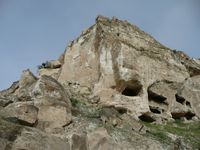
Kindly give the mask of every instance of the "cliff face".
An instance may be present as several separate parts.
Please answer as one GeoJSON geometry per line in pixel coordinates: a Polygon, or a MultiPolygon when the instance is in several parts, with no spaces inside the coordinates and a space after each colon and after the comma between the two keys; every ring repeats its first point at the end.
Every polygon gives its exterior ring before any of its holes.
{"type": "Polygon", "coordinates": [[[39,74],[37,78],[28,70],[23,72],[20,80],[16,82],[8,89],[0,92],[0,100],[2,124],[0,127],[0,143],[4,149],[8,148],[13,149],[80,149],[91,150],[100,149],[104,150],[109,149],[173,149],[199,148],[200,146],[197,139],[200,138],[199,128],[200,111],[200,67],[199,60],[192,59],[182,52],[171,50],[158,42],[152,37],[126,21],[122,21],[115,18],[110,19],[102,16],[97,16],[95,24],[85,31],[75,40],[70,43],[58,60],[46,62],[40,66],[38,72],[39,74]],[[188,131],[182,130],[183,134],[179,134],[179,128],[175,128],[176,120],[182,120],[180,125],[186,127],[185,122],[190,122],[186,125],[191,129],[191,135],[186,136],[188,131]],[[6,133],[2,134],[6,124],[9,124],[6,133]],[[45,137],[46,143],[39,140],[41,137],[45,137]],[[166,131],[161,132],[162,127],[166,127],[166,131]],[[149,123],[154,123],[159,124],[155,126],[149,123]],[[14,139],[8,138],[13,135],[14,139]],[[14,131],[19,128],[19,132],[14,131]]]}
{"type": "MultiPolygon", "coordinates": [[[[125,21],[121,21],[115,18],[111,20],[107,18],[99,16],[96,20],[96,24],[91,27],[82,33],[80,37],[71,43],[66,49],[64,56],[64,64],[62,65],[61,72],[58,79],[61,83],[65,83],[65,81],[74,82],[78,82],[81,86],[86,86],[92,89],[93,94],[100,97],[100,103],[107,106],[113,106],[120,109],[120,108],[127,109],[130,115],[137,119],[140,116],[146,113],[150,113],[150,103],[152,103],[149,97],[148,90],[152,84],[156,84],[157,81],[166,81],[179,83],[183,83],[185,79],[196,75],[200,74],[200,66],[195,61],[191,59],[183,53],[170,50],[170,49],[163,46],[149,35],[125,21]]],[[[172,118],[171,113],[178,103],[175,99],[176,94],[178,89],[175,89],[173,93],[166,93],[165,89],[157,89],[162,90],[154,94],[165,95],[166,99],[166,103],[163,111],[160,115],[164,114],[164,119],[168,114],[168,118],[172,118]]],[[[155,105],[155,107],[161,107],[162,103],[162,100],[158,100],[155,105]]],[[[163,82],[164,86],[168,86],[168,83],[163,82]]],[[[186,112],[190,110],[184,109],[186,112]]]]}

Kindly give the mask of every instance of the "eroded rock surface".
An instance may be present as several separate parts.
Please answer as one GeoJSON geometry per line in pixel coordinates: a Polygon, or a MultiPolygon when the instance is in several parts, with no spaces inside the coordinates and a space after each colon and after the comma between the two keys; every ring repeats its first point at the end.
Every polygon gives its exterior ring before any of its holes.
{"type": "Polygon", "coordinates": [[[87,150],[130,150],[195,149],[199,149],[200,128],[199,124],[200,116],[200,64],[198,59],[193,59],[180,51],[172,50],[164,46],[142,30],[126,21],[122,21],[115,18],[110,19],[102,16],[98,16],[94,25],[81,33],[80,37],[70,43],[58,60],[48,61],[39,66],[38,77],[32,74],[30,70],[23,71],[20,80],[13,83],[11,87],[0,92],[0,150],[87,150]]]}
{"type": "Polygon", "coordinates": [[[193,114],[195,114],[200,120],[200,98],[199,100],[200,94],[200,76],[198,76],[200,75],[196,76],[186,79],[186,80],[181,88],[179,88],[177,95],[180,100],[181,103],[185,105],[189,108],[190,108],[193,114]]]}
{"type": "Polygon", "coordinates": [[[70,150],[69,145],[69,144],[67,141],[55,136],[49,135],[38,130],[34,129],[27,128],[22,130],[20,136],[19,134],[12,146],[12,150],[23,150],[21,149],[28,150],[64,150],[70,150]]]}
{"type": "Polygon", "coordinates": [[[142,115],[150,113],[153,109],[158,109],[154,111],[163,111],[160,109],[165,109],[165,115],[168,119],[172,118],[171,114],[173,107],[178,107],[180,112],[185,111],[183,106],[177,106],[179,105],[176,101],[174,96],[177,89],[173,89],[166,84],[161,85],[159,90],[163,90],[163,94],[167,94],[166,97],[162,95],[166,102],[160,102],[160,108],[156,108],[149,99],[148,89],[150,86],[158,81],[163,81],[177,83],[181,83],[185,82],[185,79],[199,74],[200,67],[198,63],[182,52],[178,51],[173,51],[159,43],[153,38],[135,26],[125,21],[121,21],[115,18],[111,19],[99,16],[96,20],[96,24],[91,27],[82,33],[81,36],[69,44],[64,54],[64,60],[58,80],[62,83],[70,82],[74,83],[77,82],[82,86],[86,86],[92,90],[93,95],[100,97],[99,103],[104,106],[112,106],[118,109],[126,109],[128,113],[136,119],[142,115]]]}
{"type": "Polygon", "coordinates": [[[24,122],[24,124],[30,125],[34,125],[36,123],[38,114],[38,108],[33,105],[33,103],[25,102],[17,102],[12,104],[11,104],[7,107],[5,109],[10,115],[11,118],[15,118],[19,119],[19,120],[24,122]]]}
{"type": "Polygon", "coordinates": [[[71,122],[71,103],[69,97],[67,93],[60,83],[58,83],[54,78],[45,75],[40,77],[39,79],[34,76],[29,70],[25,70],[22,74],[21,78],[18,83],[18,87],[10,93],[12,87],[6,91],[2,91],[2,97],[6,97],[1,99],[1,105],[6,108],[2,108],[9,114],[5,117],[10,120],[15,120],[21,124],[29,126],[34,126],[43,130],[47,132],[59,132],[64,129],[62,128],[71,122]],[[9,100],[10,97],[15,97],[16,99],[15,101],[9,100]]]}

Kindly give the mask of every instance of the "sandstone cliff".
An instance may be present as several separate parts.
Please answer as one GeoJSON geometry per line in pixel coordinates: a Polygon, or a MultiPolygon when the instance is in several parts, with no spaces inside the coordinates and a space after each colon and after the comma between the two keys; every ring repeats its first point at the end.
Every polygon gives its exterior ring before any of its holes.
{"type": "Polygon", "coordinates": [[[82,32],[80,36],[69,44],[58,60],[48,61],[40,66],[38,72],[38,77],[32,74],[29,70],[25,70],[22,74],[20,80],[16,82],[9,88],[0,92],[0,145],[2,150],[6,149],[18,150],[23,149],[40,150],[96,150],[125,149],[123,150],[142,149],[196,149],[200,148],[199,140],[200,136],[200,67],[199,60],[192,59],[181,51],[172,50],[162,45],[152,37],[135,26],[126,21],[122,21],[115,18],[110,19],[102,16],[98,16],[94,25],[82,32]]]}

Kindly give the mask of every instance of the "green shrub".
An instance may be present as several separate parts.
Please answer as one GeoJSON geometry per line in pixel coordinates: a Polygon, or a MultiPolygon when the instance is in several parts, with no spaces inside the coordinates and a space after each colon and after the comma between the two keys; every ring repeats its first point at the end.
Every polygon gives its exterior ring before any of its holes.
{"type": "Polygon", "coordinates": [[[178,136],[176,137],[181,137],[184,141],[190,145],[195,149],[200,147],[200,122],[195,122],[185,123],[181,121],[176,121],[174,122],[170,122],[164,125],[162,124],[154,124],[143,122],[141,123],[144,124],[147,128],[148,126],[149,133],[148,131],[147,135],[155,138],[164,143],[174,142],[168,136],[169,133],[178,136]]]}
{"type": "Polygon", "coordinates": [[[51,68],[50,62],[49,61],[45,61],[47,62],[43,62],[40,66],[39,64],[38,69],[47,68],[51,68]]]}
{"type": "Polygon", "coordinates": [[[78,100],[76,98],[72,97],[71,96],[70,100],[73,107],[77,107],[78,103],[78,100]]]}

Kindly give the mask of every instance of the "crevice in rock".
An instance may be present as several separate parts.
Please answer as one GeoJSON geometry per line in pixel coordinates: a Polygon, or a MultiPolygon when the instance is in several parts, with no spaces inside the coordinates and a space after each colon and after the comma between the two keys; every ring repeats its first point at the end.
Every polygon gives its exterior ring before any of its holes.
{"type": "Polygon", "coordinates": [[[32,124],[23,120],[19,119],[15,117],[7,117],[9,118],[5,118],[3,119],[9,122],[15,123],[20,125],[32,127],[35,125],[33,124],[32,124]]]}
{"type": "Polygon", "coordinates": [[[145,122],[151,122],[149,123],[156,121],[156,120],[152,118],[149,114],[145,113],[146,114],[141,114],[143,115],[139,116],[139,119],[145,122]]]}
{"type": "Polygon", "coordinates": [[[117,110],[119,114],[123,114],[127,113],[127,109],[123,108],[116,108],[116,110],[117,110]]]}
{"type": "Polygon", "coordinates": [[[8,99],[2,98],[0,96],[0,106],[5,107],[6,107],[10,104],[14,102],[8,99]]]}
{"type": "Polygon", "coordinates": [[[13,103],[13,101],[9,101],[2,107],[7,107],[8,105],[13,103]]]}
{"type": "Polygon", "coordinates": [[[183,118],[185,115],[185,113],[179,112],[172,112],[171,114],[173,119],[175,119],[175,120],[183,118]]]}
{"type": "Polygon", "coordinates": [[[191,106],[190,102],[186,101],[186,107],[187,105],[190,109],[191,107],[191,106]]]}
{"type": "Polygon", "coordinates": [[[33,127],[35,125],[33,124],[32,124],[23,120],[18,119],[19,124],[25,126],[33,127]]]}
{"type": "Polygon", "coordinates": [[[150,101],[154,101],[158,103],[162,103],[168,105],[167,101],[166,103],[167,98],[161,95],[159,95],[150,91],[148,91],[148,98],[150,101]]]}
{"type": "Polygon", "coordinates": [[[36,128],[38,124],[38,118],[32,126],[33,127],[35,127],[36,128]]]}
{"type": "Polygon", "coordinates": [[[176,101],[179,103],[184,104],[185,100],[185,99],[177,94],[174,96],[176,97],[176,101]]]}
{"type": "Polygon", "coordinates": [[[152,113],[161,114],[161,112],[158,107],[149,106],[150,110],[152,113]]]}
{"type": "Polygon", "coordinates": [[[185,115],[185,116],[187,120],[191,120],[195,115],[195,114],[191,112],[187,112],[185,115]]]}

